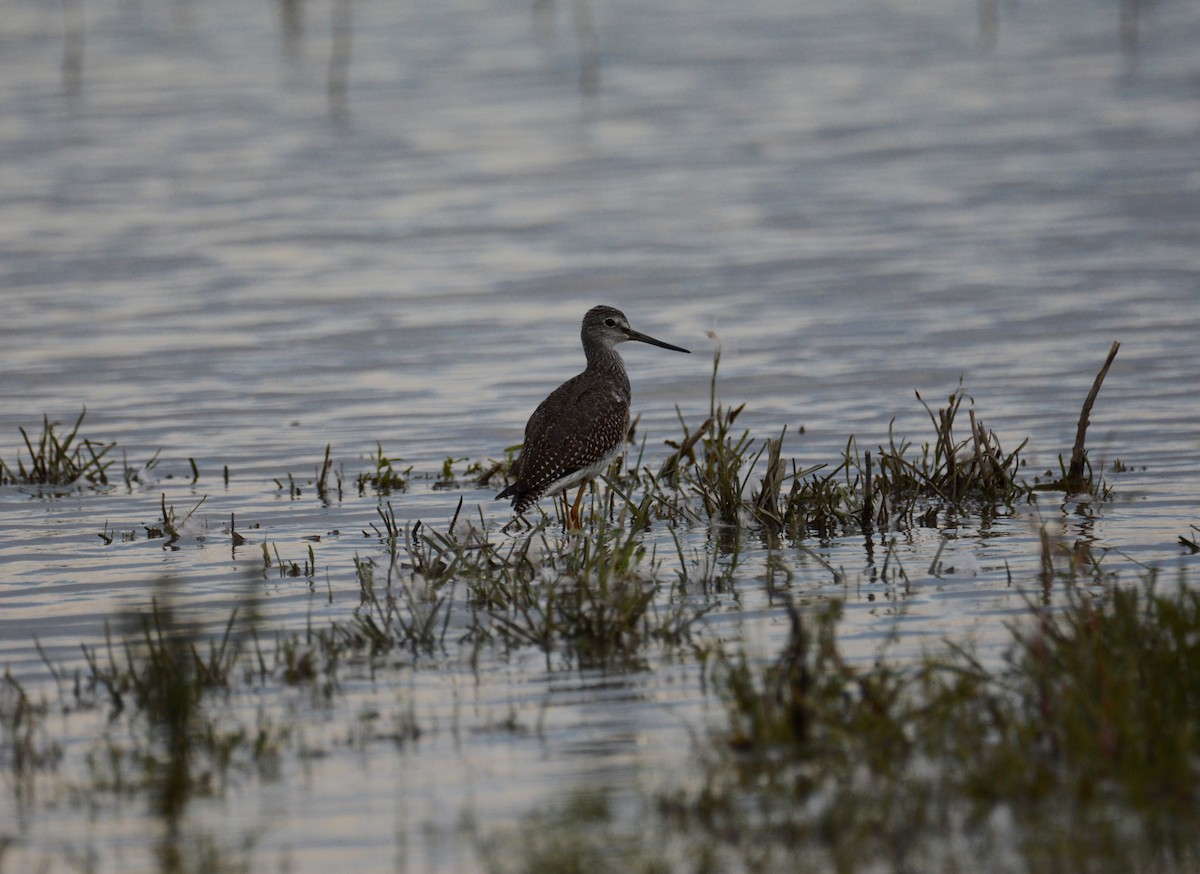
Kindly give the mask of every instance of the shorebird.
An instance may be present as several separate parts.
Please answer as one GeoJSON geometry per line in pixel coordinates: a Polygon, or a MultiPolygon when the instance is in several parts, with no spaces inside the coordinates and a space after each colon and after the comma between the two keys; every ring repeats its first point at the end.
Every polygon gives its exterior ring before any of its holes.
{"type": "Polygon", "coordinates": [[[686,349],[656,339],[632,329],[624,313],[610,306],[597,306],[585,313],[580,334],[587,363],[586,369],[557,388],[538,406],[526,424],[524,443],[515,468],[516,480],[495,497],[512,499],[513,512],[519,517],[544,495],[562,493],[567,505],[567,492],[577,484],[580,488],[573,505],[568,506],[567,523],[571,528],[580,528],[579,508],[586,483],[605,471],[623,448],[629,424],[631,390],[623,362],[615,348],[617,344],[632,340],[687,354],[686,349]]]}

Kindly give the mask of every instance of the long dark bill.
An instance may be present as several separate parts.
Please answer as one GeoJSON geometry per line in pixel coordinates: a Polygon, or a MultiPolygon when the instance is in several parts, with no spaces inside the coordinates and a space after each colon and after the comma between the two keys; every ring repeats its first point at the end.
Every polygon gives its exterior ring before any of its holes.
{"type": "Polygon", "coordinates": [[[669,350],[690,354],[690,350],[661,341],[632,329],[628,329],[627,333],[628,339],[638,341],[669,350]]]}

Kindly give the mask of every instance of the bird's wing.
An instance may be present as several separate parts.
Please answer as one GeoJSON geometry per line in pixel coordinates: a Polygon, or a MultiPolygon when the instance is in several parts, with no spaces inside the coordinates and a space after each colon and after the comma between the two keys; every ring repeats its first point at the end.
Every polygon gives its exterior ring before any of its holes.
{"type": "Polygon", "coordinates": [[[548,396],[535,411],[527,423],[519,470],[520,485],[524,491],[539,490],[559,478],[587,466],[623,440],[628,426],[628,401],[610,386],[602,386],[576,377],[562,385],[548,396]]]}

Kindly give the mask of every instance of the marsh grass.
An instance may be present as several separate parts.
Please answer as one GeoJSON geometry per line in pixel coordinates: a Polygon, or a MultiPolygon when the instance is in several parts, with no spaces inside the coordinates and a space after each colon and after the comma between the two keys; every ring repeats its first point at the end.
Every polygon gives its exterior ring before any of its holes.
{"type": "Polygon", "coordinates": [[[28,465],[19,451],[16,458],[16,468],[0,459],[0,484],[26,484],[56,486],[65,486],[83,482],[93,485],[107,485],[108,471],[113,459],[107,457],[116,444],[99,442],[81,437],[79,432],[87,410],[83,410],[67,434],[60,433],[61,422],[51,422],[48,416],[44,416],[41,434],[32,438],[23,426],[19,428],[28,456],[28,465]]]}
{"type": "Polygon", "coordinates": [[[1200,670],[1200,594],[1184,585],[1169,594],[1160,594],[1152,576],[1142,587],[1115,587],[1103,601],[1075,593],[1062,612],[1039,611],[1035,627],[1019,632],[1005,675],[1004,719],[996,720],[996,745],[980,751],[970,772],[975,779],[969,788],[980,790],[985,799],[992,795],[1096,809],[1101,816],[1110,805],[1129,814],[1140,826],[1142,836],[1172,861],[1200,861],[1200,790],[1195,763],[1200,760],[1200,687],[1194,682],[1200,670]],[[1027,741],[1036,739],[1022,769],[1011,763],[1027,741]]]}
{"type": "Polygon", "coordinates": [[[614,804],[609,791],[602,788],[578,792],[529,816],[522,829],[474,838],[486,871],[492,874],[515,872],[554,874],[611,874],[652,874],[674,870],[666,854],[647,845],[640,835],[626,833],[615,824],[614,804]]]}
{"type": "Polygon", "coordinates": [[[343,494],[343,484],[341,470],[334,470],[331,454],[331,444],[326,444],[323,460],[316,472],[315,487],[319,498],[327,504],[331,502],[332,498],[330,482],[330,475],[333,475],[336,492],[337,500],[341,501],[343,494]]]}
{"type": "Polygon", "coordinates": [[[381,497],[407,490],[412,467],[402,468],[396,467],[401,458],[389,458],[384,454],[381,443],[377,443],[376,454],[370,458],[374,468],[361,472],[356,479],[357,490],[361,497],[370,490],[381,497]]]}
{"type": "Polygon", "coordinates": [[[514,830],[498,830],[479,842],[488,871],[546,870],[873,871],[1190,872],[1200,863],[1200,685],[1200,595],[1184,582],[1161,588],[1153,576],[1097,595],[1069,586],[1060,609],[1030,603],[1027,617],[1012,626],[1009,652],[997,666],[985,667],[968,648],[953,644],[911,660],[853,664],[842,658],[836,637],[841,608],[834,602],[819,602],[802,611],[788,603],[791,634],[777,657],[763,664],[740,649],[710,658],[709,684],[724,704],[725,719],[697,746],[697,770],[672,787],[648,794],[638,814],[615,812],[604,792],[581,793],[530,815],[514,830]]]}
{"type": "Polygon", "coordinates": [[[7,668],[0,680],[0,767],[8,777],[20,802],[27,802],[33,794],[39,775],[55,773],[63,756],[62,745],[53,737],[46,724],[51,705],[44,699],[34,700],[7,668]]]}
{"type": "Polygon", "coordinates": [[[1025,860],[1024,870],[1141,870],[1186,871],[1200,860],[1200,788],[1194,763],[1200,759],[1200,596],[1185,585],[1160,594],[1152,577],[1137,587],[1117,587],[1101,598],[1070,587],[1062,610],[1030,606],[1030,621],[1013,626],[1011,646],[1001,668],[988,670],[968,650],[954,645],[909,664],[850,665],[840,656],[836,640],[837,606],[827,603],[804,615],[789,607],[793,631],[776,661],[760,668],[740,652],[714,661],[714,684],[725,705],[728,722],[708,749],[702,791],[663,795],[662,810],[674,828],[710,837],[737,834],[747,857],[786,865],[804,857],[815,869],[856,870],[882,865],[892,870],[983,870],[997,839],[1025,860]],[[942,858],[956,843],[965,858],[942,858]],[[1000,821],[1011,823],[1002,835],[995,830],[1000,821]]]}
{"type": "Polygon", "coordinates": [[[930,405],[918,392],[916,398],[928,417],[932,433],[918,442],[897,435],[891,426],[886,443],[864,451],[851,434],[839,460],[804,466],[782,454],[787,428],[776,437],[759,440],[736,424],[745,405],[724,405],[718,395],[719,350],[714,356],[708,416],[695,430],[679,415],[683,438],[667,443],[674,450],[655,473],[640,468],[622,483],[628,496],[638,491],[648,497],[657,517],[693,525],[702,520],[737,526],[749,524],[797,538],[812,536],[825,541],[843,535],[936,526],[947,516],[979,515],[984,518],[1034,500],[1037,492],[1051,490],[1089,493],[1106,500],[1112,488],[1093,474],[1083,443],[1087,422],[1100,385],[1118,347],[1115,343],[1082,411],[1070,465],[1063,462],[1061,476],[1048,483],[1041,477],[1024,476],[1027,437],[1014,448],[1005,448],[994,431],[987,428],[961,382],[940,405],[930,405]]]}
{"type": "Polygon", "coordinates": [[[280,552],[277,544],[269,544],[264,541],[261,545],[261,551],[263,558],[263,572],[265,577],[273,567],[279,578],[293,578],[304,577],[312,582],[317,572],[315,551],[311,543],[306,546],[306,556],[301,561],[285,558],[280,552]]]}
{"type": "Polygon", "coordinates": [[[416,656],[446,649],[450,628],[457,632],[453,642],[509,648],[531,645],[581,667],[627,667],[642,663],[648,646],[675,646],[687,640],[692,626],[708,608],[685,603],[662,578],[659,562],[643,542],[636,527],[603,523],[586,536],[552,534],[545,523],[517,537],[497,537],[484,525],[461,517],[461,504],[444,532],[418,521],[405,527],[397,523],[390,504],[380,511],[382,526],[375,529],[387,552],[386,579],[378,580],[376,561],[356,559],[361,604],[345,633],[374,655],[399,648],[416,656]]]}
{"type": "MultiPolygon", "coordinates": [[[[215,634],[208,620],[185,621],[174,606],[176,585],[166,580],[145,610],[132,611],[106,632],[104,646],[82,646],[86,669],[68,689],[63,672],[45,660],[58,685],[64,713],[102,708],[108,711],[107,727],[85,756],[92,783],[79,791],[84,795],[147,796],[172,830],[195,798],[222,795],[228,783],[253,775],[270,780],[278,773],[282,756],[289,750],[298,755],[298,740],[286,715],[245,704],[255,688],[286,687],[310,691],[315,702],[330,702],[338,693],[341,667],[362,656],[363,642],[337,622],[309,626],[301,632],[263,632],[254,600],[231,611],[215,634]]],[[[419,732],[412,714],[404,718],[405,737],[415,738],[419,732]]]]}
{"type": "MultiPolygon", "coordinates": [[[[454,469],[455,465],[461,462],[469,461],[468,457],[459,457],[447,456],[442,465],[441,470],[433,486],[433,490],[448,491],[461,488],[462,484],[454,469]]],[[[467,465],[464,476],[468,478],[481,476],[483,472],[482,464],[477,463],[467,465]]]]}
{"type": "Polygon", "coordinates": [[[1024,440],[1013,450],[1004,450],[997,435],[983,424],[961,383],[936,410],[916,395],[932,425],[932,434],[918,445],[889,431],[887,444],[863,452],[854,436],[849,437],[839,460],[805,466],[783,455],[787,427],[776,437],[758,440],[737,423],[745,405],[725,405],[718,396],[719,351],[714,357],[708,417],[695,429],[679,414],[683,437],[666,443],[673,450],[654,473],[642,465],[643,443],[630,470],[608,478],[621,503],[605,503],[603,516],[611,520],[622,505],[631,512],[628,519],[646,528],[655,519],[686,525],[750,526],[800,539],[811,536],[824,541],[851,534],[901,530],[915,526],[935,527],[945,515],[991,514],[1030,499],[1035,485],[1022,478],[1024,440]]]}
{"type": "MultiPolygon", "coordinates": [[[[709,417],[699,431],[700,455],[693,455],[686,484],[699,500],[708,516],[727,523],[737,523],[744,505],[744,493],[755,464],[762,451],[753,454],[749,430],[738,431],[735,427],[736,420],[745,407],[744,403],[732,408],[725,407],[718,399],[717,384],[720,356],[719,349],[714,356],[713,370],[710,385],[710,404],[709,417]]],[[[691,440],[685,429],[685,436],[680,448],[691,440]]]]}
{"type": "MultiPolygon", "coordinates": [[[[162,493],[160,499],[161,516],[158,522],[145,528],[149,539],[164,539],[164,548],[175,548],[182,535],[182,528],[186,524],[205,501],[208,496],[201,497],[184,516],[180,517],[176,512],[174,505],[168,505],[166,501],[166,494],[162,493]]],[[[112,538],[101,534],[108,544],[112,542],[112,538]]]]}
{"type": "Polygon", "coordinates": [[[233,635],[238,611],[231,613],[220,637],[206,639],[179,618],[168,600],[154,598],[147,611],[134,613],[125,618],[126,629],[117,640],[109,630],[104,649],[82,647],[89,672],[87,683],[76,693],[79,704],[94,706],[106,699],[111,712],[110,729],[88,755],[95,788],[122,793],[147,791],[154,799],[155,810],[173,828],[194,796],[214,794],[224,785],[231,769],[266,760],[278,739],[265,736],[262,724],[257,735],[223,713],[219,700],[232,690],[241,649],[233,635]]]}
{"type": "Polygon", "coordinates": [[[652,561],[648,561],[646,548],[628,530],[603,527],[591,537],[570,539],[561,551],[543,537],[535,546],[531,536],[516,572],[505,580],[504,598],[495,597],[497,589],[491,589],[491,628],[480,629],[489,636],[496,636],[508,645],[535,644],[548,653],[558,648],[581,667],[631,667],[641,662],[643,645],[662,630],[652,622],[648,611],[659,590],[652,561]]]}
{"type": "Polygon", "coordinates": [[[1020,453],[1028,443],[1028,437],[1010,453],[1003,450],[997,437],[977,419],[973,398],[967,396],[961,384],[948,398],[945,406],[933,409],[917,394],[933,426],[933,436],[910,459],[908,442],[898,443],[893,433],[889,433],[889,446],[880,448],[877,462],[879,470],[871,495],[892,506],[892,513],[881,513],[877,523],[885,526],[895,521],[908,522],[913,518],[913,508],[923,499],[935,500],[946,506],[958,509],[1002,504],[1010,505],[1028,495],[1028,488],[1019,481],[1020,453]],[[968,402],[968,436],[960,437],[956,431],[964,400],[968,402]]]}
{"type": "Polygon", "coordinates": [[[752,508],[755,518],[767,525],[774,524],[798,537],[809,534],[825,539],[848,533],[901,530],[915,526],[935,527],[941,514],[984,513],[1028,499],[1031,489],[1020,477],[1021,455],[1028,439],[1009,452],[1003,449],[997,436],[978,420],[973,401],[960,385],[936,411],[917,395],[933,426],[932,435],[918,446],[889,430],[888,442],[873,451],[861,451],[853,436],[848,440],[839,464],[827,471],[820,467],[792,474],[790,491],[778,501],[772,497],[781,493],[782,474],[777,449],[764,479],[764,486],[752,508]],[[964,437],[956,429],[966,401],[969,426],[964,437]]]}
{"type": "Polygon", "coordinates": [[[436,581],[430,581],[420,574],[412,574],[405,579],[390,583],[382,593],[374,581],[374,567],[370,562],[356,561],[356,569],[360,585],[361,603],[346,631],[346,639],[352,641],[357,648],[364,648],[372,655],[380,655],[398,649],[409,651],[414,657],[444,649],[446,631],[451,612],[453,581],[443,591],[436,581]]]}

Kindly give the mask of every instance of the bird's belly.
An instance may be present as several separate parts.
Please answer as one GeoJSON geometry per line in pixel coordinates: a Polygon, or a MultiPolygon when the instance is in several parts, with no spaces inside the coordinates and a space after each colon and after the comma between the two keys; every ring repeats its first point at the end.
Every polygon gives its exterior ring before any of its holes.
{"type": "Polygon", "coordinates": [[[574,487],[594,478],[605,471],[616,457],[620,454],[624,444],[619,442],[603,456],[583,467],[552,482],[543,490],[542,494],[551,495],[574,487]]]}

